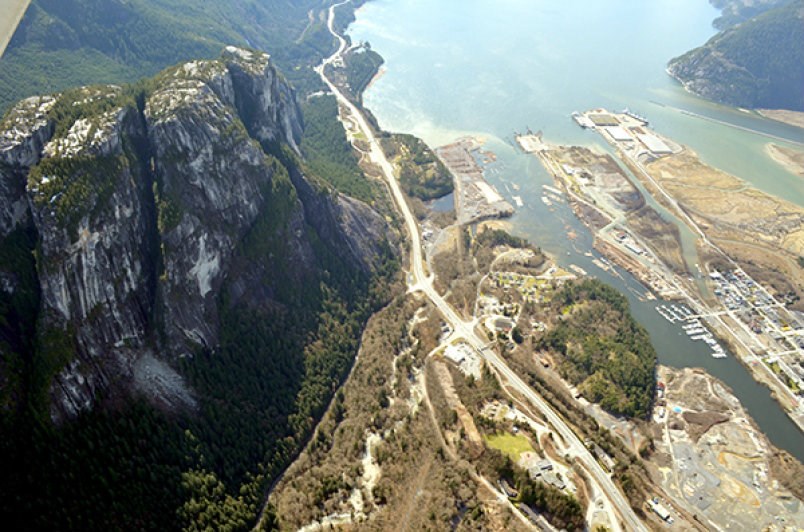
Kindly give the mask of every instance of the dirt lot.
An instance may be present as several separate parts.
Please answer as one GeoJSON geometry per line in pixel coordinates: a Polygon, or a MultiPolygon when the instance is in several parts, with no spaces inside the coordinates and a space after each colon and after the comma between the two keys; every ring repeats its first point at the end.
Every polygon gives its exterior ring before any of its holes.
{"type": "Polygon", "coordinates": [[[683,255],[678,227],[672,223],[665,221],[651,206],[646,206],[636,211],[628,214],[627,219],[628,226],[647,242],[663,262],[669,266],[674,272],[686,275],[689,270],[683,255]]]}
{"type": "Polygon", "coordinates": [[[447,400],[448,406],[455,411],[462,426],[468,441],[475,449],[478,454],[482,453],[483,447],[483,441],[471,415],[463,404],[462,404],[455,391],[452,377],[448,369],[443,361],[436,361],[433,365],[436,376],[447,400]]]}
{"type": "Polygon", "coordinates": [[[647,205],[643,196],[612,156],[598,153],[586,147],[574,146],[557,146],[552,148],[544,155],[567,174],[567,181],[576,185],[574,189],[597,207],[573,201],[572,207],[578,217],[593,230],[598,230],[608,225],[611,220],[597,210],[601,207],[611,219],[624,216],[628,227],[634,232],[674,271],[681,274],[686,274],[688,270],[683,257],[678,228],[673,224],[665,221],[651,206],[647,205]]]}
{"type": "Polygon", "coordinates": [[[607,154],[600,154],[588,148],[579,146],[557,146],[548,153],[564,169],[570,169],[577,183],[584,186],[591,195],[601,194],[610,197],[616,210],[628,212],[640,209],[645,203],[641,194],[624,173],[613,157],[607,154]]]}
{"type": "Polygon", "coordinates": [[[686,368],[682,370],[659,367],[659,378],[666,384],[665,415],[655,420],[657,428],[656,451],[649,460],[658,469],[663,487],[672,497],[718,525],[723,529],[750,530],[781,529],[785,526],[804,527],[804,502],[793,492],[800,484],[801,464],[777,450],[756,427],[732,392],[718,380],[699,369],[686,368]]]}

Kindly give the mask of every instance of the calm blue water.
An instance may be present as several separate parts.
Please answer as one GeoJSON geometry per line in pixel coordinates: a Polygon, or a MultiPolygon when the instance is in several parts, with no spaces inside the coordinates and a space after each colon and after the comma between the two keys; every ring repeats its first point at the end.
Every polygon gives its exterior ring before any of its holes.
{"type": "Polygon", "coordinates": [[[451,193],[432,201],[429,206],[432,209],[437,212],[444,212],[449,211],[454,209],[454,195],[455,194],[451,193]]]}
{"type": "Polygon", "coordinates": [[[544,248],[564,263],[575,263],[627,294],[637,319],[649,330],[661,363],[676,366],[702,366],[728,384],[774,443],[804,460],[804,436],[771,398],[767,389],[756,383],[736,359],[714,360],[701,342],[693,342],[654,312],[655,303],[641,301],[644,289],[624,272],[607,273],[596,267],[584,253],[591,249],[591,235],[562,203],[549,209],[539,201],[542,185],[554,183],[535,158],[519,153],[513,146],[513,132],[542,129],[549,142],[607,146],[595,134],[578,128],[569,118],[570,113],[600,106],[618,110],[628,107],[646,116],[656,130],[695,149],[703,160],[748,181],[760,189],[804,205],[804,181],[775,164],[764,152],[769,138],[679,113],[680,108],[796,142],[804,142],[804,131],[750,113],[709,103],[687,94],[664,71],[667,60],[703,43],[715,33],[710,22],[719,14],[704,0],[653,0],[647,3],[630,0],[498,0],[490,3],[473,0],[373,0],[360,9],[349,33],[354,41],[367,41],[386,59],[386,73],[372,85],[363,100],[386,130],[416,134],[435,147],[465,135],[482,136],[499,160],[489,168],[488,179],[506,196],[521,195],[525,203],[512,220],[514,230],[544,248]]]}

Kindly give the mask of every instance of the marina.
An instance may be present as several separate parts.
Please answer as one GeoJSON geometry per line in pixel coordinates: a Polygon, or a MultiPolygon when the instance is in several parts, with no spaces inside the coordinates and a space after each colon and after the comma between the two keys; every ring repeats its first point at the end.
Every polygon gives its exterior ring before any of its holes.
{"type": "MultiPolygon", "coordinates": [[[[652,309],[672,301],[651,301],[630,275],[599,270],[591,260],[599,256],[589,230],[578,221],[569,207],[540,197],[548,191],[543,185],[555,186],[554,176],[528,154],[545,147],[536,133],[513,139],[510,132],[544,128],[547,141],[584,146],[596,145],[610,154],[614,149],[568,117],[572,111],[596,108],[629,109],[647,117],[664,136],[691,148],[707,163],[744,179],[765,192],[780,194],[793,202],[804,201],[799,178],[774,163],[765,152],[766,138],[681,113],[669,107],[681,108],[786,138],[800,138],[800,130],[753,115],[711,104],[690,96],[663,71],[667,60],[711,38],[717,11],[709,3],[687,0],[674,4],[673,15],[683,19],[683,24],[653,16],[651,4],[615,0],[603,10],[590,11],[588,2],[572,1],[551,6],[564,14],[559,24],[544,24],[545,3],[528,3],[529,17],[521,17],[522,3],[494,5],[494,15],[521,25],[515,32],[481,23],[490,13],[486,4],[430,3],[414,0],[408,3],[368,3],[349,30],[353,40],[368,40],[385,58],[389,71],[364,94],[364,101],[384,129],[415,134],[434,147],[467,135],[485,137],[484,150],[493,151],[499,158],[488,167],[500,169],[500,175],[487,175],[489,182],[503,190],[502,181],[516,183],[525,204],[511,219],[511,230],[559,258],[565,267],[572,263],[618,289],[628,297],[634,317],[648,330],[661,364],[676,367],[699,367],[725,381],[775,444],[804,458],[804,437],[763,384],[757,382],[736,356],[717,361],[709,345],[681,333],[686,320],[669,320],[652,309]],[[564,77],[543,74],[553,72],[556,62],[547,54],[532,53],[554,45],[584,73],[584,83],[568,83],[564,77]],[[408,43],[378,30],[388,20],[403,35],[421,35],[421,47],[410,47],[408,43]],[[446,50],[454,51],[438,76],[433,76],[433,57],[446,50]],[[646,43],[645,47],[621,46],[611,38],[620,32],[646,43]],[[445,31],[444,21],[452,20],[461,12],[461,31],[445,31]],[[478,81],[477,64],[490,64],[493,75],[478,81]],[[478,46],[477,34],[500,46],[478,46]],[[587,29],[583,40],[575,35],[580,23],[587,29]],[[612,53],[630,60],[611,63],[612,53]],[[488,94],[499,93],[490,104],[488,94]]],[[[692,253],[684,256],[690,265],[702,263],[692,253]]]]}
{"type": "Polygon", "coordinates": [[[702,341],[712,348],[711,357],[719,360],[728,356],[724,349],[718,342],[706,326],[701,323],[700,319],[695,316],[690,308],[682,304],[673,304],[667,305],[663,304],[655,307],[657,312],[666,320],[672,324],[676,324],[681,323],[682,329],[689,339],[695,341],[702,341]]]}

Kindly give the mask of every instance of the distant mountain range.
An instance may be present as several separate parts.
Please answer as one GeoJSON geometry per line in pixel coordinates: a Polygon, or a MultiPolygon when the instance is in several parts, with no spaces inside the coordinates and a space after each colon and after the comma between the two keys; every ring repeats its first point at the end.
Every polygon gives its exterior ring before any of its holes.
{"type": "Polygon", "coordinates": [[[306,83],[317,83],[317,77],[310,67],[317,64],[333,44],[322,17],[324,3],[320,0],[224,0],[213,2],[201,0],[33,0],[0,61],[0,114],[18,100],[33,95],[51,93],[86,84],[132,82],[146,76],[152,76],[166,67],[184,61],[215,58],[226,44],[271,51],[272,58],[298,90],[303,90],[306,83]]]}
{"type": "MultiPolygon", "coordinates": [[[[708,99],[734,106],[749,108],[787,109],[804,111],[804,0],[794,0],[775,7],[722,31],[709,40],[706,44],[670,61],[668,67],[668,72],[692,92],[708,99]]],[[[730,18],[744,12],[728,3],[730,18]]],[[[728,14],[724,8],[724,17],[728,14]]]]}

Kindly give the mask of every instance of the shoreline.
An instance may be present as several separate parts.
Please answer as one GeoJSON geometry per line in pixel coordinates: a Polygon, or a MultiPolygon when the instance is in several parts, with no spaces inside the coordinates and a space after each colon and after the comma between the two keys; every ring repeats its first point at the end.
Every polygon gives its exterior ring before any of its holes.
{"type": "Polygon", "coordinates": [[[387,68],[381,65],[377,70],[364,89],[360,94],[360,98],[362,99],[363,95],[378,81],[386,74],[387,68]]]}
{"type": "Polygon", "coordinates": [[[804,151],[800,152],[782,147],[773,143],[766,143],[765,150],[768,156],[775,162],[780,165],[792,174],[804,178],[804,151]]]}
{"type": "MultiPolygon", "coordinates": [[[[804,432],[804,426],[793,417],[780,396],[779,392],[775,389],[773,379],[769,380],[767,375],[758,368],[752,366],[748,360],[745,360],[743,356],[735,355],[740,365],[746,370],[753,380],[761,385],[768,390],[770,396],[781,412],[785,414],[793,423],[799,431],[804,432]]],[[[677,112],[688,115],[692,117],[719,124],[771,139],[777,139],[786,143],[790,142],[790,140],[773,136],[760,131],[755,130],[712,118],[668,105],[660,104],[661,106],[669,107],[677,112]]],[[[704,101],[711,101],[704,98],[692,91],[679,79],[670,72],[668,67],[666,72],[673,80],[680,84],[684,91],[704,101]]],[[[637,276],[633,272],[629,272],[637,282],[649,291],[652,291],[652,287],[637,276]]],[[[479,226],[485,223],[512,223],[505,220],[500,220],[488,221],[480,222],[479,226]]],[[[625,165],[635,171],[636,170],[629,165],[627,160],[620,159],[625,165]]],[[[649,192],[655,197],[650,186],[646,185],[649,192]]],[[[688,222],[682,219],[681,222],[689,226],[688,222]]],[[[708,372],[706,373],[714,378],[719,378],[708,372]]],[[[522,151],[527,152],[522,146],[514,146],[522,148],[522,151]]],[[[597,145],[597,142],[591,142],[590,145],[597,145]]],[[[594,234],[593,230],[587,226],[587,230],[590,230],[594,234]]],[[[387,70],[384,66],[381,70],[387,70]]],[[[453,139],[454,142],[461,139],[453,139]]],[[[727,334],[717,336],[729,336],[727,334]]],[[[370,85],[374,83],[374,78],[370,85]]],[[[361,109],[366,109],[361,105],[361,109]]],[[[804,142],[800,144],[804,147],[804,142]]],[[[582,225],[585,225],[582,220],[582,225]]],[[[658,201],[663,204],[661,200],[658,201]]]]}
{"type": "MultiPolygon", "coordinates": [[[[712,320],[706,319],[709,328],[721,342],[726,344],[735,358],[747,369],[754,380],[768,388],[771,396],[781,409],[799,430],[804,433],[804,413],[797,407],[798,403],[790,389],[771,373],[764,360],[758,359],[739,336],[739,329],[735,330],[734,325],[718,317],[712,320]],[[759,362],[754,366],[752,362],[759,362]]],[[[617,149],[617,158],[632,170],[636,178],[640,180],[648,192],[661,204],[671,212],[675,209],[689,217],[685,208],[675,202],[681,201],[676,197],[671,198],[651,176],[648,169],[643,167],[631,154],[624,151],[615,140],[598,131],[607,142],[617,149]]],[[[708,305],[704,299],[703,294],[681,289],[684,280],[676,278],[674,284],[693,309],[700,310],[700,314],[709,313],[708,305]]],[[[686,150],[688,155],[697,161],[697,155],[689,149],[678,146],[679,151],[656,161],[679,156],[686,150]]],[[[696,231],[704,241],[708,241],[708,236],[698,227],[696,231]]],[[[687,222],[693,222],[690,228],[695,228],[694,220],[690,217],[687,222]]],[[[729,175],[729,178],[741,182],[738,178],[729,175]]],[[[561,171],[554,171],[555,176],[561,175],[561,171]]],[[[661,138],[672,144],[669,139],[661,138]]],[[[540,159],[544,153],[539,152],[540,159]]],[[[729,188],[726,183],[721,186],[729,188]]]]}
{"type": "Polygon", "coordinates": [[[756,109],[755,112],[764,118],[796,127],[804,129],[804,112],[780,109],[756,109]]]}
{"type": "MultiPolygon", "coordinates": [[[[665,73],[681,86],[686,93],[706,102],[751,114],[757,115],[765,119],[804,129],[804,112],[785,110],[761,109],[747,109],[722,103],[705,97],[690,89],[684,81],[674,74],[669,67],[665,69],[665,73]]],[[[672,109],[683,114],[747,132],[772,139],[804,146],[804,143],[788,139],[747,127],[738,125],[727,121],[714,118],[695,112],[655,101],[651,103],[672,109]]]]}

